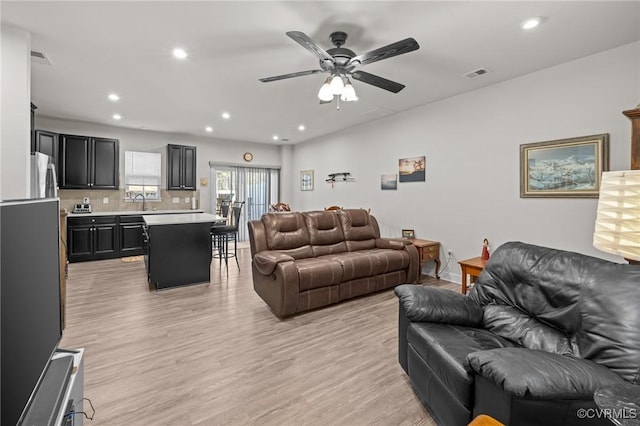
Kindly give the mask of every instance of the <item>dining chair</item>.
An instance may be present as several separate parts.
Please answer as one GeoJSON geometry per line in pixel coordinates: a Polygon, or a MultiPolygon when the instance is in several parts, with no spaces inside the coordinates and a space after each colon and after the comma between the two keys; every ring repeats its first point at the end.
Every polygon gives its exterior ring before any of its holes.
{"type": "Polygon", "coordinates": [[[289,204],[281,202],[269,206],[271,207],[271,211],[276,212],[290,212],[291,210],[289,204]]]}

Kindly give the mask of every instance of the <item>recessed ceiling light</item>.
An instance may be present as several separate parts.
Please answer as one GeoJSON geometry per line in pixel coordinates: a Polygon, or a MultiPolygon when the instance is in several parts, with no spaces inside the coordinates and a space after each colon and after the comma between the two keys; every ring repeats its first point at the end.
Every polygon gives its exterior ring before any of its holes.
{"type": "Polygon", "coordinates": [[[118,120],[119,120],[123,117],[121,115],[116,113],[117,114],[113,114],[113,119],[118,120]]]}
{"type": "Polygon", "coordinates": [[[223,112],[221,115],[223,119],[230,119],[230,113],[226,112],[223,112]]]}
{"type": "Polygon", "coordinates": [[[113,93],[112,93],[108,95],[109,100],[114,101],[114,102],[119,100],[120,98],[117,94],[113,93]]]}
{"type": "Polygon", "coordinates": [[[307,128],[302,124],[298,126],[298,130],[301,131],[303,131],[307,128]]]}
{"type": "Polygon", "coordinates": [[[213,130],[214,129],[210,126],[208,126],[204,129],[208,132],[212,132],[213,130]]]}
{"type": "Polygon", "coordinates": [[[530,18],[522,22],[521,27],[521,28],[525,30],[529,30],[534,28],[538,26],[541,22],[541,18],[539,17],[533,17],[535,18],[530,18]]]}
{"type": "Polygon", "coordinates": [[[272,139],[275,141],[279,140],[279,136],[278,135],[274,135],[273,134],[272,139]]]}
{"type": "Polygon", "coordinates": [[[172,52],[174,56],[175,57],[179,59],[185,59],[187,56],[187,54],[185,50],[181,48],[174,48],[172,52]]]}

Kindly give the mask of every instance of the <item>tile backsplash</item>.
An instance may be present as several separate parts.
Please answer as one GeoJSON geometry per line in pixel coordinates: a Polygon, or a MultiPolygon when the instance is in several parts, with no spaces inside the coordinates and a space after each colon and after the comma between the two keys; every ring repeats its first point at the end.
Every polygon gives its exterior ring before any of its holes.
{"type": "MultiPolygon", "coordinates": [[[[93,212],[116,211],[138,211],[142,210],[142,199],[138,198],[135,202],[125,201],[125,193],[124,189],[116,190],[71,190],[67,189],[58,191],[58,196],[60,199],[60,207],[66,209],[71,212],[75,204],[82,203],[84,198],[88,196],[93,212]],[[102,201],[108,201],[106,204],[102,201]]],[[[161,190],[161,201],[147,201],[146,206],[148,210],[192,210],[192,198],[196,197],[196,208],[200,209],[199,191],[188,191],[164,190],[161,190]],[[179,199],[177,203],[173,202],[175,198],[179,199]],[[184,200],[188,197],[188,201],[184,200]]]]}

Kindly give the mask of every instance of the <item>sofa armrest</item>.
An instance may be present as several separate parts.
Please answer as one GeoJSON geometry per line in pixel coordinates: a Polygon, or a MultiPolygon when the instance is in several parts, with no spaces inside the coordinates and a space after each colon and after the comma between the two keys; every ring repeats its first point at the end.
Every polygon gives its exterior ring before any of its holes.
{"type": "Polygon", "coordinates": [[[430,322],[443,323],[476,327],[482,323],[483,309],[470,298],[450,290],[406,284],[395,287],[395,294],[399,298],[408,319],[415,322],[430,322]]]}
{"type": "Polygon", "coordinates": [[[256,268],[261,274],[266,275],[272,274],[278,264],[284,262],[292,261],[296,260],[291,256],[277,251],[263,251],[254,255],[253,261],[256,268]]]}
{"type": "Polygon", "coordinates": [[[406,240],[399,239],[383,238],[378,238],[375,240],[376,248],[387,249],[404,250],[406,245],[406,240]]]}
{"type": "Polygon", "coordinates": [[[611,370],[590,360],[523,348],[501,348],[469,353],[467,360],[472,370],[477,374],[485,378],[504,391],[520,398],[532,398],[545,400],[568,399],[592,400],[594,391],[600,386],[608,384],[624,383],[623,379],[617,374],[611,370]]]}

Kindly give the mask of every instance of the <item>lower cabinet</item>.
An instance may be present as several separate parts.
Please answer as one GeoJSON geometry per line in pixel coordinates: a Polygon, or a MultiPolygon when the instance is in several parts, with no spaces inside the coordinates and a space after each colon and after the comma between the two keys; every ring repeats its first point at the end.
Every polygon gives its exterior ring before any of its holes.
{"type": "Polygon", "coordinates": [[[67,229],[68,261],[73,262],[117,258],[127,256],[140,255],[144,254],[143,241],[143,234],[142,230],[144,223],[142,216],[126,216],[67,217],[67,229]]]}
{"type": "Polygon", "coordinates": [[[125,256],[142,255],[144,252],[144,243],[143,232],[144,222],[141,216],[120,216],[119,225],[119,235],[120,247],[119,245],[120,256],[125,256]]]}
{"type": "Polygon", "coordinates": [[[144,229],[145,223],[141,215],[82,216],[77,218],[70,214],[67,218],[67,249],[68,259],[70,263],[76,262],[107,259],[141,255],[145,254],[145,233],[144,229]]]}
{"type": "Polygon", "coordinates": [[[68,258],[69,262],[104,259],[118,257],[118,247],[117,216],[102,216],[98,217],[67,218],[67,230],[68,258]]]}

